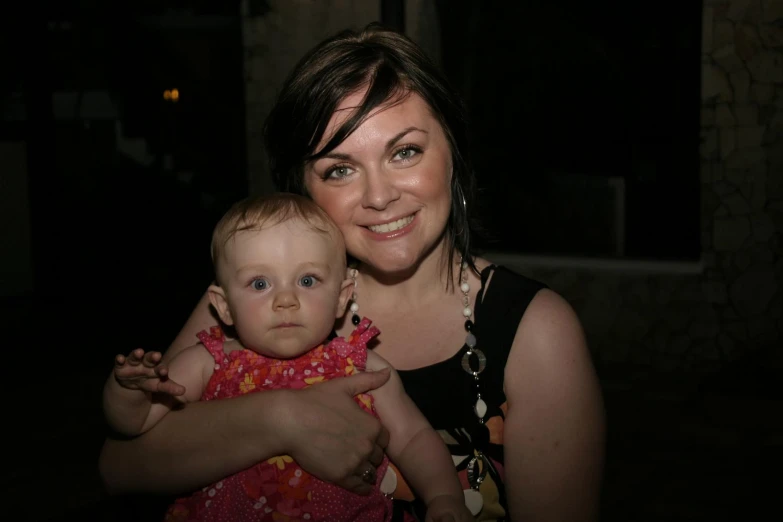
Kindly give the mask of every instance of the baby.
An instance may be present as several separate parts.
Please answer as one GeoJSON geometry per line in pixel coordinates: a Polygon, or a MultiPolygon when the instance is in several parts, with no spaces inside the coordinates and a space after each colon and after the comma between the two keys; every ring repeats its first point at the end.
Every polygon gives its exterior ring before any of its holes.
{"type": "Polygon", "coordinates": [[[228,398],[271,389],[298,389],[360,371],[378,371],[389,368],[392,374],[384,386],[355,398],[367,414],[378,415],[391,434],[386,456],[376,471],[370,464],[358,474],[375,486],[369,496],[358,495],[311,476],[286,455],[271,458],[180,499],[169,507],[165,520],[258,520],[389,521],[392,515],[393,470],[389,470],[389,457],[428,506],[427,520],[473,521],[464,503],[462,489],[449,454],[441,440],[403,390],[400,379],[386,361],[366,348],[368,341],[380,333],[367,318],[360,320],[349,338],[331,337],[335,319],[342,317],[353,290],[353,280],[346,276],[346,253],[341,233],[330,219],[312,200],[292,194],[277,194],[269,197],[249,198],[234,205],[219,222],[212,236],[212,255],[217,283],[209,287],[209,298],[223,323],[234,328],[237,339],[227,338],[218,325],[198,335],[200,342],[177,355],[164,367],[160,353],[136,350],[127,357],[119,355],[104,389],[104,411],[111,428],[130,436],[148,431],[174,407],[186,407],[189,402],[228,398]]]}

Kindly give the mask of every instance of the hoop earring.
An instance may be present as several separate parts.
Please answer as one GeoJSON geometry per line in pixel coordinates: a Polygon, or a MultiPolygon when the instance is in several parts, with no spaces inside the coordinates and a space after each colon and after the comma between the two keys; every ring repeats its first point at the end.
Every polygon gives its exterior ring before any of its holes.
{"type": "Polygon", "coordinates": [[[455,182],[455,192],[459,199],[461,199],[463,210],[466,216],[467,214],[467,205],[465,196],[463,191],[459,182],[455,182]]]}
{"type": "MultiPolygon", "coordinates": [[[[455,182],[455,197],[461,199],[463,210],[463,215],[467,221],[467,205],[465,196],[463,191],[459,182],[455,182]]],[[[465,231],[464,226],[460,230],[455,232],[455,236],[459,236],[463,235],[465,231]]]]}

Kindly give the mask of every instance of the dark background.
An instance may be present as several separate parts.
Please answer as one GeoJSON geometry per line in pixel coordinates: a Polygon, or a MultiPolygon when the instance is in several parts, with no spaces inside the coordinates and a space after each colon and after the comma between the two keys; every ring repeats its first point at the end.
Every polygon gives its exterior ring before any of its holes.
{"type": "MultiPolygon", "coordinates": [[[[13,442],[5,448],[0,497],[23,508],[22,520],[147,520],[139,499],[110,499],[102,490],[95,465],[103,436],[99,393],[114,354],[140,346],[160,348],[170,343],[212,277],[208,249],[212,226],[231,202],[247,194],[243,54],[238,3],[189,0],[97,2],[48,0],[0,18],[0,95],[25,115],[0,121],[0,139],[27,142],[34,291],[0,298],[8,391],[6,431],[13,442]],[[63,117],[68,104],[52,105],[52,93],[107,91],[118,110],[117,118],[63,117]],[[142,162],[118,151],[119,143],[134,143],[144,150],[142,162]],[[163,99],[163,91],[176,88],[181,95],[176,103],[163,99]]],[[[650,8],[632,23],[613,18],[628,4],[615,1],[593,4],[577,1],[476,2],[438,1],[443,67],[469,102],[485,224],[492,233],[481,246],[500,252],[605,258],[619,256],[607,231],[613,219],[607,179],[621,177],[627,189],[623,259],[695,261],[699,256],[699,58],[701,2],[675,2],[680,10],[650,8]]],[[[665,392],[640,394],[605,385],[610,430],[603,520],[753,520],[781,482],[764,479],[756,470],[761,460],[779,470],[782,454],[746,445],[745,430],[761,430],[760,421],[780,426],[774,415],[749,416],[749,423],[718,428],[702,422],[707,406],[698,398],[671,400],[665,392]]],[[[383,21],[402,28],[401,2],[381,1],[383,21]]],[[[670,376],[655,376],[651,390],[671,390],[670,376]]],[[[70,114],[78,114],[85,99],[76,94],[70,114]]],[[[262,15],[270,6],[255,0],[252,8],[262,15]]],[[[596,360],[604,384],[612,375],[596,360]]],[[[691,381],[677,381],[675,388],[697,388],[691,381]]]]}
{"type": "Polygon", "coordinates": [[[3,140],[27,143],[28,187],[34,291],[0,298],[0,324],[7,346],[7,435],[13,443],[4,450],[0,497],[21,511],[13,517],[18,520],[159,520],[161,512],[148,513],[140,499],[113,501],[105,496],[97,472],[97,457],[105,433],[100,410],[100,392],[115,353],[125,353],[138,346],[161,349],[169,344],[212,279],[209,245],[212,228],[229,204],[247,194],[241,33],[237,2],[114,1],[110,2],[47,1],[22,8],[28,11],[0,17],[0,52],[2,97],[23,107],[24,118],[3,119],[0,131],[3,140]],[[88,108],[87,97],[94,91],[108,92],[118,111],[117,118],[79,118],[72,115],[88,108]],[[121,142],[132,143],[143,152],[141,161],[119,151],[121,142]],[[59,92],[77,93],[75,102],[52,104],[52,94],[59,92]],[[175,88],[181,93],[177,104],[164,100],[163,91],[175,88]]]}
{"type": "MultiPolygon", "coordinates": [[[[21,96],[26,120],[2,122],[4,139],[23,139],[27,144],[35,290],[53,300],[67,297],[48,289],[48,274],[64,274],[90,305],[90,325],[97,338],[124,330],[127,346],[170,340],[211,275],[207,247],[212,225],[228,205],[247,193],[241,31],[237,4],[189,0],[125,1],[107,6],[86,0],[37,4],[35,12],[4,18],[2,54],[4,92],[21,96]],[[76,94],[72,111],[81,110],[84,92],[108,90],[119,113],[116,121],[55,116],[51,94],[65,91],[76,94]],[[136,140],[147,147],[148,165],[116,152],[120,141],[136,140]],[[175,87],[182,94],[177,104],[163,99],[162,92],[175,87]],[[150,324],[142,333],[127,324],[150,324]]],[[[443,67],[469,103],[475,160],[481,187],[481,212],[487,232],[479,244],[486,250],[514,253],[617,257],[610,233],[614,218],[605,180],[622,177],[627,191],[623,258],[697,260],[700,251],[698,236],[698,103],[699,3],[675,17],[651,14],[642,27],[616,23],[608,17],[616,1],[586,8],[579,2],[552,3],[534,0],[510,4],[439,2],[443,67]],[[599,28],[587,36],[585,27],[599,28]],[[570,52],[578,44],[585,52],[570,52]],[[666,212],[657,211],[665,200],[666,212]]],[[[385,22],[402,25],[400,2],[383,2],[385,22]]]]}
{"type": "Polygon", "coordinates": [[[493,235],[481,243],[486,249],[517,253],[660,260],[697,260],[699,256],[699,169],[699,68],[701,37],[701,2],[665,2],[628,22],[617,15],[627,11],[627,3],[614,0],[591,2],[528,0],[521,2],[473,2],[461,0],[438,2],[443,37],[442,58],[444,68],[469,103],[477,170],[483,191],[481,214],[493,235]],[[618,256],[611,233],[614,220],[608,179],[621,178],[626,188],[624,249],[618,256]],[[668,211],[659,211],[663,202],[668,211]]]}

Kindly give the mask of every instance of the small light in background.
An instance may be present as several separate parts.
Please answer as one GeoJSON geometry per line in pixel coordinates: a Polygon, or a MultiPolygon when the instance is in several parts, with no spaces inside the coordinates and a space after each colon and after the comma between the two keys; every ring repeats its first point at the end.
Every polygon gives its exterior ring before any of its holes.
{"type": "Polygon", "coordinates": [[[163,95],[164,100],[169,101],[176,103],[179,99],[180,95],[179,90],[175,88],[170,90],[168,89],[164,90],[163,95]]]}

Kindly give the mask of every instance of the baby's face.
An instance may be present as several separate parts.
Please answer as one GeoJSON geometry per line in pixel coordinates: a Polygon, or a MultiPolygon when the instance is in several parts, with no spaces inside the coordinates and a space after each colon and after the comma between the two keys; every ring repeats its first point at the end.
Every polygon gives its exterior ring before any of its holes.
{"type": "Polygon", "coordinates": [[[224,263],[221,272],[227,302],[239,338],[246,347],[264,355],[280,358],[292,358],[300,355],[320,344],[332,330],[336,317],[341,316],[351,291],[350,283],[346,279],[345,255],[338,250],[342,244],[330,236],[314,230],[300,220],[291,220],[256,231],[240,231],[226,246],[224,263]]]}

